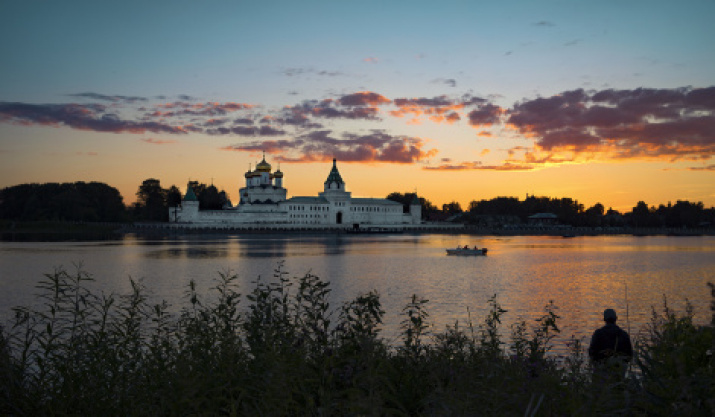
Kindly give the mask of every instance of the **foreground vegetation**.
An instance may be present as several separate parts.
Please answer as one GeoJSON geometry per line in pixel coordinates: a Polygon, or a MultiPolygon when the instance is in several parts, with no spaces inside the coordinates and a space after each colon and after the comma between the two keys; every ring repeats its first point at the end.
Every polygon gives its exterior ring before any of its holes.
{"type": "Polygon", "coordinates": [[[592,374],[585,358],[583,341],[573,339],[565,359],[551,354],[553,337],[559,332],[556,306],[548,303],[542,317],[531,325],[521,321],[512,327],[510,340],[501,340],[501,319],[504,313],[495,296],[490,301],[490,311],[481,324],[456,323],[440,332],[431,331],[427,301],[413,295],[402,312],[400,345],[390,345],[379,335],[384,314],[377,292],[362,294],[333,310],[328,303],[330,284],[313,275],[291,278],[279,265],[271,282],[258,279],[246,297],[238,293],[236,274],[218,274],[214,288],[204,297],[193,282],[188,286],[182,308],[150,303],[140,282],[132,282],[132,292],[119,296],[93,293],[86,288],[92,278],[80,269],[73,273],[58,269],[40,282],[40,308],[15,308],[16,320],[0,332],[0,415],[494,415],[711,415],[715,414],[714,336],[713,326],[695,326],[691,308],[678,315],[665,304],[636,342],[637,355],[626,378],[607,373],[592,374]]]}

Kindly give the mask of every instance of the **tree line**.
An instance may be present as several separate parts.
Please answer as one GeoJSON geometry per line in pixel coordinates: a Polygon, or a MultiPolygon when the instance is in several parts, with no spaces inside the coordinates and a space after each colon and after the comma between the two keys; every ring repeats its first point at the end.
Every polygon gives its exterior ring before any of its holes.
{"type": "MultiPolygon", "coordinates": [[[[403,204],[406,213],[415,198],[420,202],[423,220],[455,221],[478,226],[494,226],[526,223],[532,215],[539,213],[551,213],[555,215],[559,224],[581,227],[711,227],[715,224],[715,207],[705,208],[702,202],[678,201],[674,204],[651,206],[640,200],[630,212],[622,213],[598,203],[588,208],[574,199],[528,196],[523,200],[513,197],[498,197],[487,200],[472,200],[465,211],[456,201],[441,205],[441,209],[425,198],[412,193],[391,192],[386,198],[403,204]]],[[[145,180],[138,186],[135,203],[126,206],[117,188],[98,182],[22,184],[0,189],[0,218],[21,221],[72,221],[95,222],[169,221],[169,208],[181,205],[182,193],[176,185],[164,188],[158,179],[150,178],[145,180]]],[[[200,210],[219,210],[231,206],[231,202],[226,193],[213,185],[192,181],[189,185],[198,199],[200,210]]]]}
{"type": "MultiPolygon", "coordinates": [[[[142,182],[136,194],[137,200],[130,208],[135,219],[143,221],[169,221],[168,209],[171,207],[176,207],[181,204],[182,196],[181,192],[174,184],[168,188],[162,188],[159,180],[155,179],[147,179],[142,182]]],[[[199,202],[199,210],[220,210],[232,204],[224,190],[219,191],[213,184],[208,185],[195,181],[190,181],[187,186],[191,187],[199,202]]]]}
{"type": "MultiPolygon", "coordinates": [[[[705,208],[702,202],[693,203],[679,200],[675,203],[661,204],[657,207],[648,205],[643,201],[639,201],[630,212],[622,213],[611,208],[606,209],[601,202],[587,208],[576,200],[569,198],[561,198],[539,197],[531,195],[522,200],[515,197],[498,197],[487,200],[472,200],[465,211],[457,201],[441,205],[441,210],[425,198],[419,197],[423,219],[429,220],[455,221],[478,226],[492,226],[527,223],[530,216],[540,213],[550,213],[556,215],[558,224],[568,225],[576,227],[647,227],[651,228],[666,227],[675,228],[684,227],[691,228],[715,226],[715,207],[705,208]]],[[[393,192],[386,198],[407,205],[414,199],[416,193],[405,193],[393,192]]]]}
{"type": "MultiPolygon", "coordinates": [[[[129,206],[125,205],[123,198],[116,188],[100,182],[48,183],[21,184],[0,189],[0,219],[22,221],[112,222],[153,221],[169,221],[168,208],[181,204],[182,194],[178,187],[174,185],[164,189],[158,179],[149,178],[143,181],[136,193],[137,201],[129,206]]],[[[193,181],[189,183],[197,197],[200,209],[220,209],[231,204],[224,190],[219,191],[215,186],[193,181]]]]}

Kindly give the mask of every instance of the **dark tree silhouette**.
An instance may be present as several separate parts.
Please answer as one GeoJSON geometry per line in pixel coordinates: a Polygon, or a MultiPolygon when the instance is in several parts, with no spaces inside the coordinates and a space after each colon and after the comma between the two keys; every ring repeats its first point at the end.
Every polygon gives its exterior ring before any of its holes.
{"type": "Polygon", "coordinates": [[[166,202],[168,207],[175,207],[181,204],[182,196],[181,191],[174,184],[166,191],[166,202]]]}
{"type": "MultiPolygon", "coordinates": [[[[409,207],[416,196],[416,193],[407,193],[391,192],[386,198],[386,199],[397,202],[403,204],[403,210],[405,213],[409,212],[409,207]]],[[[439,209],[435,206],[428,200],[422,197],[417,197],[420,203],[421,209],[421,215],[422,219],[427,219],[432,215],[439,212],[439,209]]]]}
{"type": "Polygon", "coordinates": [[[126,220],[126,212],[122,197],[118,190],[105,184],[97,182],[77,182],[67,183],[21,184],[0,190],[0,218],[29,221],[96,221],[119,222],[126,220]]]}
{"type": "Polygon", "coordinates": [[[160,180],[151,178],[143,181],[136,194],[137,198],[137,202],[135,206],[135,212],[139,219],[149,221],[168,221],[168,213],[166,201],[167,192],[161,187],[160,180]]]}
{"type": "Polygon", "coordinates": [[[199,202],[199,208],[202,210],[220,210],[223,206],[223,202],[218,190],[214,185],[210,185],[204,188],[201,193],[197,195],[199,202]]]}
{"type": "Polygon", "coordinates": [[[442,212],[446,214],[453,215],[462,213],[463,211],[461,207],[460,203],[453,201],[447,204],[443,204],[442,208],[442,212]]]}

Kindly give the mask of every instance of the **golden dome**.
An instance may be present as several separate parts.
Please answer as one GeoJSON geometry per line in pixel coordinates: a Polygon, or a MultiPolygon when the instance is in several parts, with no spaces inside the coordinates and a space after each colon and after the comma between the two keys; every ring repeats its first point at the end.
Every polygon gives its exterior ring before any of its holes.
{"type": "Polygon", "coordinates": [[[265,159],[265,155],[263,159],[260,163],[258,163],[256,167],[256,171],[261,172],[270,172],[271,170],[271,165],[266,162],[265,159]]]}
{"type": "Polygon", "coordinates": [[[283,173],[279,170],[278,170],[273,174],[274,178],[283,178],[283,173]]]}

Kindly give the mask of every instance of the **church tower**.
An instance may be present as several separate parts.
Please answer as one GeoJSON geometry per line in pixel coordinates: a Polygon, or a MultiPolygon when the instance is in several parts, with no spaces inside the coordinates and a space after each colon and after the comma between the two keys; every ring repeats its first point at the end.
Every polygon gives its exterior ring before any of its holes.
{"type": "Polygon", "coordinates": [[[183,197],[180,209],[174,208],[173,214],[170,210],[170,217],[173,221],[190,223],[196,221],[199,216],[199,201],[192,187],[191,181],[187,185],[185,196],[183,197]]]}
{"type": "Polygon", "coordinates": [[[340,190],[345,191],[345,184],[337,168],[335,157],[333,160],[333,166],[329,174],[329,175],[324,184],[324,191],[327,192],[330,190],[340,190]]]}
{"type": "Polygon", "coordinates": [[[346,191],[344,182],[338,170],[336,160],[334,157],[332,168],[324,184],[324,191],[318,194],[319,196],[324,198],[341,210],[349,210],[348,206],[350,203],[351,193],[346,191]]]}

